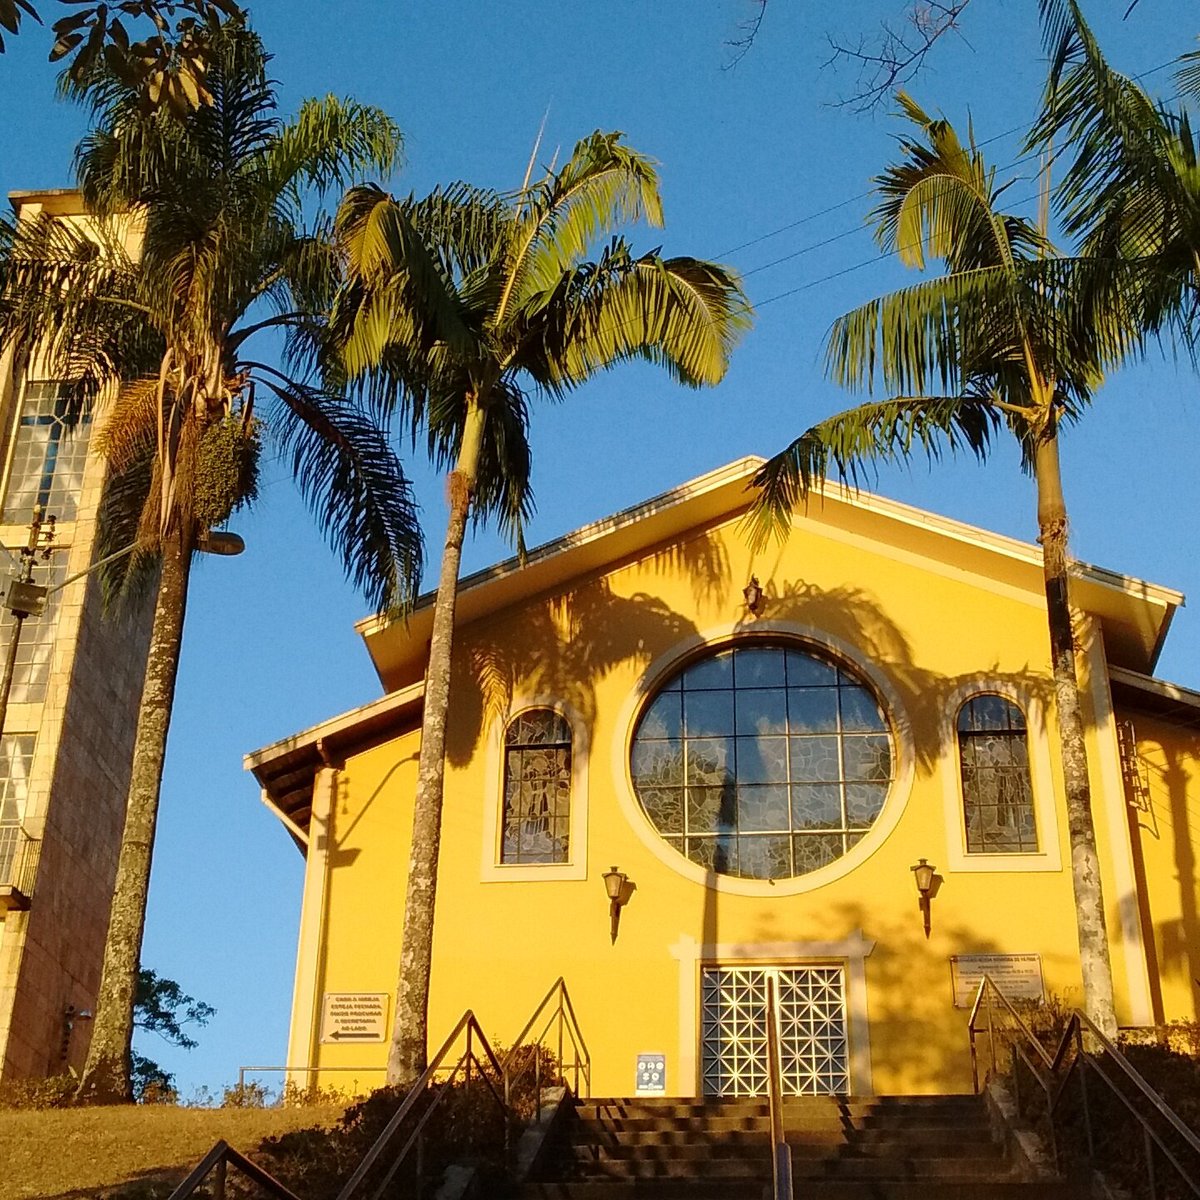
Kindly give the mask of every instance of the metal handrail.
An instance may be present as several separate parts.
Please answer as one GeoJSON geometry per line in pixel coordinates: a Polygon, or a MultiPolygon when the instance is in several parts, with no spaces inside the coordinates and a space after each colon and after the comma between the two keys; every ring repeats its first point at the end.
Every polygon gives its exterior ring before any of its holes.
{"type": "Polygon", "coordinates": [[[472,1063],[480,1068],[479,1074],[499,1107],[505,1121],[506,1141],[510,1115],[508,1107],[484,1069],[489,1064],[498,1080],[502,1078],[503,1069],[472,1011],[467,1010],[428,1066],[337,1196],[337,1200],[348,1200],[386,1149],[398,1130],[422,1097],[461,1036],[466,1033],[467,1048],[455,1064],[446,1083],[422,1115],[373,1195],[373,1200],[378,1200],[397,1173],[413,1146],[417,1145],[425,1125],[449,1091],[448,1087],[465,1067],[466,1081],[470,1083],[472,1063]],[[485,1065],[474,1053],[473,1038],[477,1038],[488,1060],[485,1065]]]}
{"type": "Polygon", "coordinates": [[[214,1185],[210,1193],[211,1200],[224,1200],[227,1167],[231,1165],[278,1200],[298,1200],[298,1197],[266,1171],[221,1139],[212,1148],[189,1175],[177,1187],[170,1195],[169,1200],[183,1200],[192,1196],[210,1174],[215,1172],[214,1185]]]}
{"type": "Polygon", "coordinates": [[[0,886],[11,886],[26,897],[33,891],[33,882],[40,854],[41,839],[35,838],[18,825],[0,826],[0,842],[10,843],[10,850],[3,855],[7,865],[0,872],[0,886]]]}
{"type": "MultiPolygon", "coordinates": [[[[996,998],[1013,1020],[1023,1040],[1011,1045],[1012,1063],[1022,1062],[1045,1095],[1053,1161],[1056,1171],[1060,1162],[1056,1115],[1073,1073],[1078,1075],[1089,1158],[1096,1157],[1086,1079],[1088,1069],[1099,1078],[1141,1127],[1151,1198],[1157,1193],[1153,1154],[1156,1146],[1194,1196],[1200,1197],[1200,1187],[1157,1131],[1104,1066],[1106,1062],[1114,1063],[1127,1084],[1162,1117],[1200,1162],[1200,1137],[1188,1128],[1113,1043],[1083,1011],[1072,1010],[1054,1055],[1049,1054],[992,978],[985,974],[981,979],[968,1023],[974,1090],[981,1091],[976,1042],[977,1022],[981,1005],[986,1005],[991,1065],[984,1082],[998,1071],[995,1038],[994,1002],[996,998]],[[1084,1043],[1085,1033],[1100,1053],[1089,1052],[1084,1043]],[[1029,1052],[1030,1047],[1036,1052],[1036,1062],[1029,1052]]],[[[1020,1113],[1020,1086],[1013,1088],[1020,1113]]]]}
{"type": "Polygon", "coordinates": [[[768,1051],[768,1087],[772,1157],[773,1200],[792,1200],[793,1192],[791,1151],[786,1141],[782,1109],[783,1105],[780,1050],[775,979],[768,977],[767,982],[767,1008],[766,1012],[768,1051]]]}
{"type": "Polygon", "coordinates": [[[567,1083],[567,1069],[574,1071],[573,1095],[590,1096],[591,1078],[591,1057],[582,1034],[564,978],[560,976],[550,988],[514,1041],[504,1059],[503,1070],[505,1103],[510,1109],[513,1087],[532,1067],[535,1075],[535,1089],[541,1094],[541,1055],[537,1052],[553,1026],[557,1032],[557,1048],[556,1059],[563,1083],[567,1083]],[[556,1002],[537,1037],[531,1039],[530,1035],[552,1002],[556,1002]],[[532,1062],[519,1063],[518,1052],[527,1047],[533,1047],[532,1062]],[[569,1065],[564,1058],[564,1035],[569,1041],[573,1059],[569,1065]],[[580,1086],[581,1077],[583,1082],[582,1092],[580,1086]]]}
{"type": "MultiPolygon", "coordinates": [[[[418,1171],[424,1128],[461,1072],[470,1085],[473,1066],[497,1105],[504,1121],[505,1154],[510,1151],[513,1111],[510,1101],[512,1085],[523,1076],[526,1066],[514,1072],[516,1050],[527,1045],[539,1047],[552,1026],[558,1022],[558,1065],[563,1072],[564,1037],[569,1039],[574,1057],[575,1091],[578,1095],[580,1077],[590,1095],[590,1056],[565,982],[561,976],[542,1000],[501,1064],[472,1011],[465,1012],[338,1194],[336,1200],[349,1200],[387,1149],[403,1124],[429,1090],[437,1074],[444,1071],[451,1052],[465,1033],[466,1048],[415,1125],[371,1197],[379,1200],[415,1145],[418,1149],[418,1171]],[[553,1000],[558,1003],[536,1039],[529,1040],[530,1033],[553,1000]],[[503,1095],[496,1086],[503,1081],[503,1095]],[[476,1044],[483,1055],[476,1054],[476,1044]]],[[[214,1197],[224,1200],[225,1163],[232,1163],[281,1200],[298,1200],[283,1185],[223,1142],[218,1142],[169,1199],[182,1200],[191,1195],[211,1172],[218,1171],[214,1197]]],[[[533,1055],[540,1073],[540,1053],[533,1055]]],[[[268,1068],[242,1068],[262,1071],[268,1068]]]]}

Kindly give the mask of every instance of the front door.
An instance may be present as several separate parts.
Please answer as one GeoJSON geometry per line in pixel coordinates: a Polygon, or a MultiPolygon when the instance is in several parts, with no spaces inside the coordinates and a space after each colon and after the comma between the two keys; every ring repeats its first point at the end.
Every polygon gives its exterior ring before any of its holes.
{"type": "Polygon", "coordinates": [[[769,978],[776,981],[782,1088],[785,1095],[847,1094],[849,1090],[844,974],[841,966],[768,967],[758,966],[707,966],[702,968],[702,1077],[705,1096],[764,1096],[768,1087],[767,988],[769,978]]]}

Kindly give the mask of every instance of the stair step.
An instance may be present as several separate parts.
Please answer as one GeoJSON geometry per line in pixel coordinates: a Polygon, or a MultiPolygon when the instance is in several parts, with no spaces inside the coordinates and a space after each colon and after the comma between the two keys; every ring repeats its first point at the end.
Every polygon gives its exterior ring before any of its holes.
{"type": "MultiPolygon", "coordinates": [[[[957,1121],[936,1122],[921,1116],[910,1117],[868,1115],[846,1121],[832,1116],[809,1118],[797,1113],[785,1113],[782,1120],[786,1129],[834,1133],[848,1130],[874,1133],[891,1131],[904,1136],[939,1136],[952,1137],[990,1131],[990,1123],[983,1112],[957,1121]]],[[[597,1133],[650,1132],[683,1129],[707,1130],[712,1132],[742,1130],[753,1131],[770,1130],[770,1118],[768,1113],[723,1113],[691,1114],[681,1117],[634,1115],[580,1118],[584,1129],[594,1129],[597,1133]]]]}
{"type": "MultiPolygon", "coordinates": [[[[575,1159],[599,1158],[670,1157],[699,1159],[726,1152],[733,1157],[743,1152],[756,1154],[769,1153],[769,1132],[730,1131],[717,1140],[698,1130],[590,1137],[580,1130],[574,1132],[568,1145],[575,1159]]],[[[945,1158],[995,1158],[1004,1154],[1003,1146],[992,1141],[884,1139],[869,1138],[813,1139],[802,1131],[787,1131],[786,1138],[795,1158],[821,1159],[869,1157],[926,1159],[945,1158]]]]}
{"type": "MultiPolygon", "coordinates": [[[[856,1116],[861,1114],[945,1116],[952,1119],[982,1111],[980,1099],[974,1096],[922,1097],[858,1097],[807,1096],[784,1098],[784,1112],[821,1113],[856,1116]]],[[[727,1098],[593,1098],[578,1102],[578,1113],[585,1118],[612,1112],[625,1115],[664,1116],[759,1114],[769,1112],[769,1103],[765,1097],[727,1098]]]]}
{"type": "MultiPolygon", "coordinates": [[[[793,1177],[796,1181],[845,1180],[924,1181],[1004,1181],[1009,1175],[1008,1165],[992,1160],[931,1159],[914,1164],[910,1159],[853,1159],[813,1160],[793,1159],[793,1177]]],[[[717,1178],[769,1179],[773,1170],[768,1153],[732,1157],[715,1147],[713,1156],[697,1159],[605,1158],[589,1161],[577,1161],[573,1164],[576,1177],[587,1178],[637,1179],[683,1178],[702,1180],[717,1178]]]]}
{"type": "MultiPolygon", "coordinates": [[[[1090,1200],[1090,1192],[1085,1186],[1060,1182],[974,1181],[968,1183],[936,1181],[919,1182],[822,1180],[804,1182],[804,1200],[1090,1200]]],[[[769,1181],[660,1179],[651,1183],[643,1180],[589,1180],[525,1184],[517,1191],[518,1200],[769,1200],[769,1181]]]]}

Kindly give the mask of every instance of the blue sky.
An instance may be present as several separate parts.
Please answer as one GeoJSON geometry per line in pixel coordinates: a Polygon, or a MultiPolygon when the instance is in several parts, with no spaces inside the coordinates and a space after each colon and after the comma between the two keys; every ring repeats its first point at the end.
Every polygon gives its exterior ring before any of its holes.
{"type": "MultiPolygon", "coordinates": [[[[815,420],[851,402],[822,376],[821,343],[831,319],[852,306],[914,278],[877,254],[863,222],[871,176],[886,164],[898,123],[885,112],[863,116],[829,104],[854,87],[853,73],[824,70],[830,33],[856,34],[900,8],[901,0],[828,5],[772,0],[755,46],[732,71],[728,41],[755,6],[748,0],[448,0],[437,4],[408,0],[250,0],[255,23],[271,49],[285,109],[309,95],[333,92],[386,108],[406,133],[406,166],[390,187],[418,193],[456,178],[504,188],[518,185],[544,118],[543,160],[595,129],[617,130],[660,162],[668,228],[636,237],[640,245],[727,261],[743,271],[759,317],[719,389],[683,392],[649,367],[622,367],[560,405],[535,408],[533,440],[538,511],[527,537],[535,545],[748,453],[772,453],[815,420]]],[[[239,560],[201,559],[194,573],[152,884],[143,960],[219,1010],[196,1051],[183,1056],[149,1040],[141,1047],[176,1072],[185,1090],[233,1081],[239,1065],[284,1062],[303,861],[241,767],[242,754],[379,695],[380,688],[351,624],[365,612],[291,489],[284,463],[268,462],[260,504],[235,522],[249,548],[239,560]]],[[[1200,557],[1195,553],[1197,382],[1190,366],[1158,357],[1114,377],[1062,449],[1076,556],[1186,591],[1200,591],[1200,557]]],[[[1033,113],[1043,68],[1030,0],[974,0],[959,36],[946,42],[912,91],[964,127],[969,113],[1001,175],[1018,179],[1009,195],[1034,205],[1034,164],[1019,161],[1019,131],[1033,113]]],[[[0,189],[65,186],[83,114],[55,100],[46,33],[30,25],[0,60],[0,189]]],[[[1029,541],[1035,536],[1033,487],[1005,447],[983,468],[967,462],[882,470],[875,491],[1029,541]]],[[[1181,0],[1143,0],[1125,22],[1123,2],[1086,5],[1112,58],[1132,74],[1158,68],[1192,45],[1192,8],[1181,0]]],[[[1200,625],[1185,608],[1168,642],[1159,674],[1200,687],[1200,625]]],[[[444,520],[441,481],[410,453],[430,544],[436,552],[444,520]]],[[[474,570],[506,555],[506,546],[486,533],[468,544],[463,568],[474,570]]],[[[1170,95],[1170,71],[1158,69],[1146,82],[1170,95]]]]}

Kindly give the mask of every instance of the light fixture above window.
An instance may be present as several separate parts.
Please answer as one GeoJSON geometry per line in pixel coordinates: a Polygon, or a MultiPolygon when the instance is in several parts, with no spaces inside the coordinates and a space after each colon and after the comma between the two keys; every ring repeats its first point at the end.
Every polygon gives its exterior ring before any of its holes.
{"type": "Polygon", "coordinates": [[[756,575],[752,575],[748,583],[743,590],[743,594],[746,606],[750,613],[755,616],[759,615],[763,605],[764,593],[756,575]]]}

